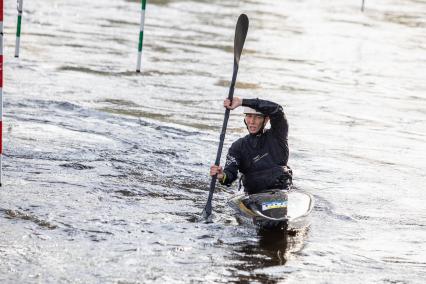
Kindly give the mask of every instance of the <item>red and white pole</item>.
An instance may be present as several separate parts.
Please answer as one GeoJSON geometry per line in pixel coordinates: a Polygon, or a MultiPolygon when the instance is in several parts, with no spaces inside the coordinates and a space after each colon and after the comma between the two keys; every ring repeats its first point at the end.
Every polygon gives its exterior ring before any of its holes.
{"type": "Polygon", "coordinates": [[[2,124],[3,116],[3,6],[4,0],[0,0],[0,187],[2,183],[2,162],[3,142],[3,122],[2,124]]]}

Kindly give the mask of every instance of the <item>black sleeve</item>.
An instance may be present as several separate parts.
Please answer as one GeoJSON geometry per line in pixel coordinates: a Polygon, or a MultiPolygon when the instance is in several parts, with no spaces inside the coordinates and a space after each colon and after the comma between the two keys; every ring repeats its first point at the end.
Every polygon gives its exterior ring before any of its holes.
{"type": "Polygon", "coordinates": [[[288,136],[288,122],[284,113],[282,106],[273,102],[265,100],[257,99],[243,99],[242,106],[246,106],[254,109],[262,113],[270,118],[271,129],[274,135],[280,140],[287,140],[288,136]]]}
{"type": "Polygon", "coordinates": [[[224,172],[225,176],[223,180],[220,181],[221,184],[229,186],[237,179],[240,162],[240,140],[237,140],[237,141],[233,143],[228,151],[228,153],[226,159],[226,163],[224,168],[224,172]]]}

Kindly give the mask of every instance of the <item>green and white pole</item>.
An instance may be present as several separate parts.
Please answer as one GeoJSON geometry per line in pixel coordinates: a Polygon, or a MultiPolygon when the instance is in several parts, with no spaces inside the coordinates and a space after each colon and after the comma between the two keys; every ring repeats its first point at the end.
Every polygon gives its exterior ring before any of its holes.
{"type": "Polygon", "coordinates": [[[17,5],[18,14],[17,23],[16,41],[15,50],[15,57],[19,57],[20,40],[21,26],[22,15],[23,7],[23,0],[18,0],[17,5]]]}
{"type": "Polygon", "coordinates": [[[146,0],[141,0],[142,7],[141,12],[140,30],[139,37],[138,51],[137,66],[136,72],[140,72],[141,66],[142,49],[143,43],[144,28],[145,16],[146,0]]]}

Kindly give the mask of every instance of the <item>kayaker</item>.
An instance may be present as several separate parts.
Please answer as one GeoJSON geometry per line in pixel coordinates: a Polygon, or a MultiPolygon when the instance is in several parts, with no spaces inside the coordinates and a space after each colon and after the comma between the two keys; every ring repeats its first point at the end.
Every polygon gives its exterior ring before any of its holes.
{"type": "Polygon", "coordinates": [[[292,174],[291,170],[287,165],[289,153],[288,142],[288,123],[282,107],[274,102],[258,99],[243,99],[235,96],[232,101],[226,99],[223,104],[225,108],[232,110],[241,106],[245,107],[243,111],[245,115],[244,122],[248,130],[249,134],[239,139],[232,144],[228,152],[224,169],[220,166],[212,165],[210,169],[210,175],[213,176],[217,174],[218,181],[224,185],[230,186],[238,177],[238,171],[242,174],[242,182],[245,190],[249,195],[271,189],[286,189],[290,187],[292,183],[292,174]],[[265,127],[269,121],[271,126],[268,130],[265,127]]]}

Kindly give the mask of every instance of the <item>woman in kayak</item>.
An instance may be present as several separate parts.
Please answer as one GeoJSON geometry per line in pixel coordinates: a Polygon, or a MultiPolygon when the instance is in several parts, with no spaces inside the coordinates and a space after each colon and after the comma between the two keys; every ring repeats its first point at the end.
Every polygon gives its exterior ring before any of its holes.
{"type": "Polygon", "coordinates": [[[224,107],[231,110],[243,106],[245,116],[244,121],[248,130],[249,134],[239,139],[232,144],[228,152],[224,170],[221,166],[211,165],[210,172],[211,176],[217,175],[219,182],[224,185],[230,186],[238,177],[238,171],[242,173],[242,180],[245,192],[252,194],[273,189],[288,189],[292,183],[292,174],[291,170],[287,165],[289,153],[288,142],[288,123],[282,107],[274,102],[258,99],[242,99],[235,96],[231,102],[228,98],[224,102],[224,107]],[[265,129],[265,125],[270,121],[271,129],[265,129]]]}

